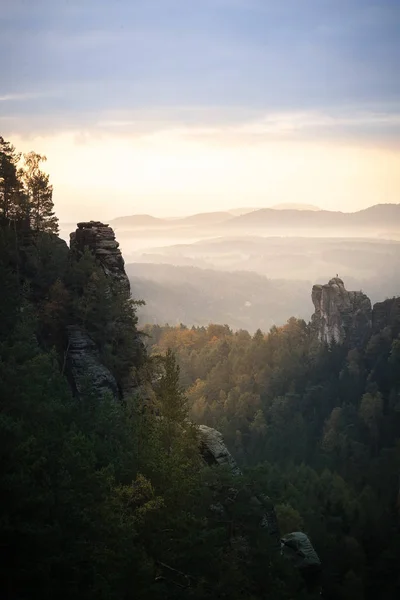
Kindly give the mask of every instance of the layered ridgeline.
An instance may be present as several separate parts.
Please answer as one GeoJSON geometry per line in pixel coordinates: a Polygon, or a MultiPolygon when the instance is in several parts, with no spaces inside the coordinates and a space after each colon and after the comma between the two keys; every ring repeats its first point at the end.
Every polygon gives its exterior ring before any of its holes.
{"type": "Polygon", "coordinates": [[[233,332],[226,326],[211,325],[207,328],[148,328],[144,335],[137,330],[138,303],[132,299],[122,257],[112,229],[102,222],[79,223],[68,246],[53,233],[14,225],[10,220],[1,227],[0,373],[3,515],[0,534],[8,552],[1,566],[1,589],[6,598],[263,598],[284,599],[306,597],[296,570],[276,552],[276,535],[300,531],[309,535],[322,560],[325,598],[394,598],[397,592],[399,547],[397,494],[400,465],[399,301],[393,298],[372,307],[362,294],[347,292],[341,279],[313,289],[315,314],[310,324],[292,318],[285,326],[251,336],[245,331],[233,332]]]}

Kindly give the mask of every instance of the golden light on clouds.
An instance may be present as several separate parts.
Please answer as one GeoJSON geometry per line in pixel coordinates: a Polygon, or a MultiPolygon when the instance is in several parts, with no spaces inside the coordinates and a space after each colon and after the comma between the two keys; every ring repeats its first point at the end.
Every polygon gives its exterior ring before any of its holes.
{"type": "Polygon", "coordinates": [[[25,139],[13,136],[12,141],[16,147],[24,152],[34,149],[48,157],[46,167],[54,184],[56,209],[62,221],[90,218],[108,218],[138,212],[165,215],[187,214],[192,212],[227,209],[236,205],[267,206],[280,202],[300,202],[313,203],[325,209],[350,211],[364,208],[372,204],[399,201],[400,177],[400,152],[387,148],[357,145],[336,141],[322,143],[311,139],[291,139],[287,136],[263,135],[239,128],[225,130],[172,128],[156,132],[129,135],[111,131],[87,135],[69,133],[25,139]]]}

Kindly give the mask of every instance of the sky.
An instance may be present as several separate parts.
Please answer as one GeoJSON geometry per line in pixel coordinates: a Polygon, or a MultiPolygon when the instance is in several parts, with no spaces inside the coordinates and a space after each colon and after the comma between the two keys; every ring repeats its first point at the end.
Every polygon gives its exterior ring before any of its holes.
{"type": "Polygon", "coordinates": [[[23,152],[34,150],[47,156],[46,168],[53,182],[56,211],[61,220],[106,219],[139,212],[167,216],[245,206],[268,206],[284,202],[314,203],[324,209],[353,211],[381,202],[400,202],[400,0],[0,0],[0,134],[23,152]]]}

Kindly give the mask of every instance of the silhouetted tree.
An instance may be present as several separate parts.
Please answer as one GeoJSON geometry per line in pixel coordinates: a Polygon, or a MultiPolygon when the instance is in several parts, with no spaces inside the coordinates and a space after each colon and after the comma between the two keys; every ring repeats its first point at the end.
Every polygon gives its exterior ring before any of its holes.
{"type": "Polygon", "coordinates": [[[53,193],[53,187],[49,182],[49,175],[45,174],[40,168],[40,163],[46,161],[46,157],[33,152],[24,155],[25,164],[23,169],[22,177],[28,201],[30,225],[33,230],[54,233],[58,233],[58,219],[55,215],[52,197],[53,193]]]}
{"type": "Polygon", "coordinates": [[[0,216],[6,221],[18,219],[22,216],[25,197],[23,192],[20,172],[17,167],[21,154],[17,153],[13,145],[0,136],[0,216]]]}

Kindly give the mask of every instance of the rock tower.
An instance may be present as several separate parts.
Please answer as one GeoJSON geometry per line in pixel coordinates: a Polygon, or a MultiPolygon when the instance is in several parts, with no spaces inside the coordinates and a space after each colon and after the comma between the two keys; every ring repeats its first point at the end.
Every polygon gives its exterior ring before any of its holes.
{"type": "Polygon", "coordinates": [[[107,224],[98,221],[78,222],[76,231],[70,234],[70,247],[72,252],[82,253],[87,246],[94,254],[96,259],[101,265],[106,275],[123,285],[128,294],[130,291],[130,283],[125,271],[123,258],[118,243],[115,238],[115,234],[112,228],[107,224]]]}
{"type": "MultiPolygon", "coordinates": [[[[102,364],[98,348],[86,330],[78,324],[67,326],[68,351],[66,363],[76,391],[80,396],[86,385],[90,385],[99,398],[107,394],[117,399],[126,394],[133,393],[135,389],[135,383],[130,380],[118,383],[108,368],[102,364]]],[[[87,248],[92,252],[110,282],[109,294],[113,291],[114,284],[118,285],[120,290],[128,297],[130,296],[130,283],[125,271],[123,258],[113,230],[110,226],[99,221],[78,222],[76,231],[70,234],[70,252],[78,258],[87,248]]],[[[138,353],[142,343],[137,336],[138,353]]]]}
{"type": "Polygon", "coordinates": [[[355,345],[362,344],[365,338],[370,335],[372,324],[372,309],[370,300],[362,291],[346,291],[343,280],[338,277],[334,277],[326,285],[314,285],[312,289],[312,300],[316,311],[312,317],[312,322],[317,331],[320,340],[329,343],[333,342],[342,343],[346,340],[355,345]]]}

